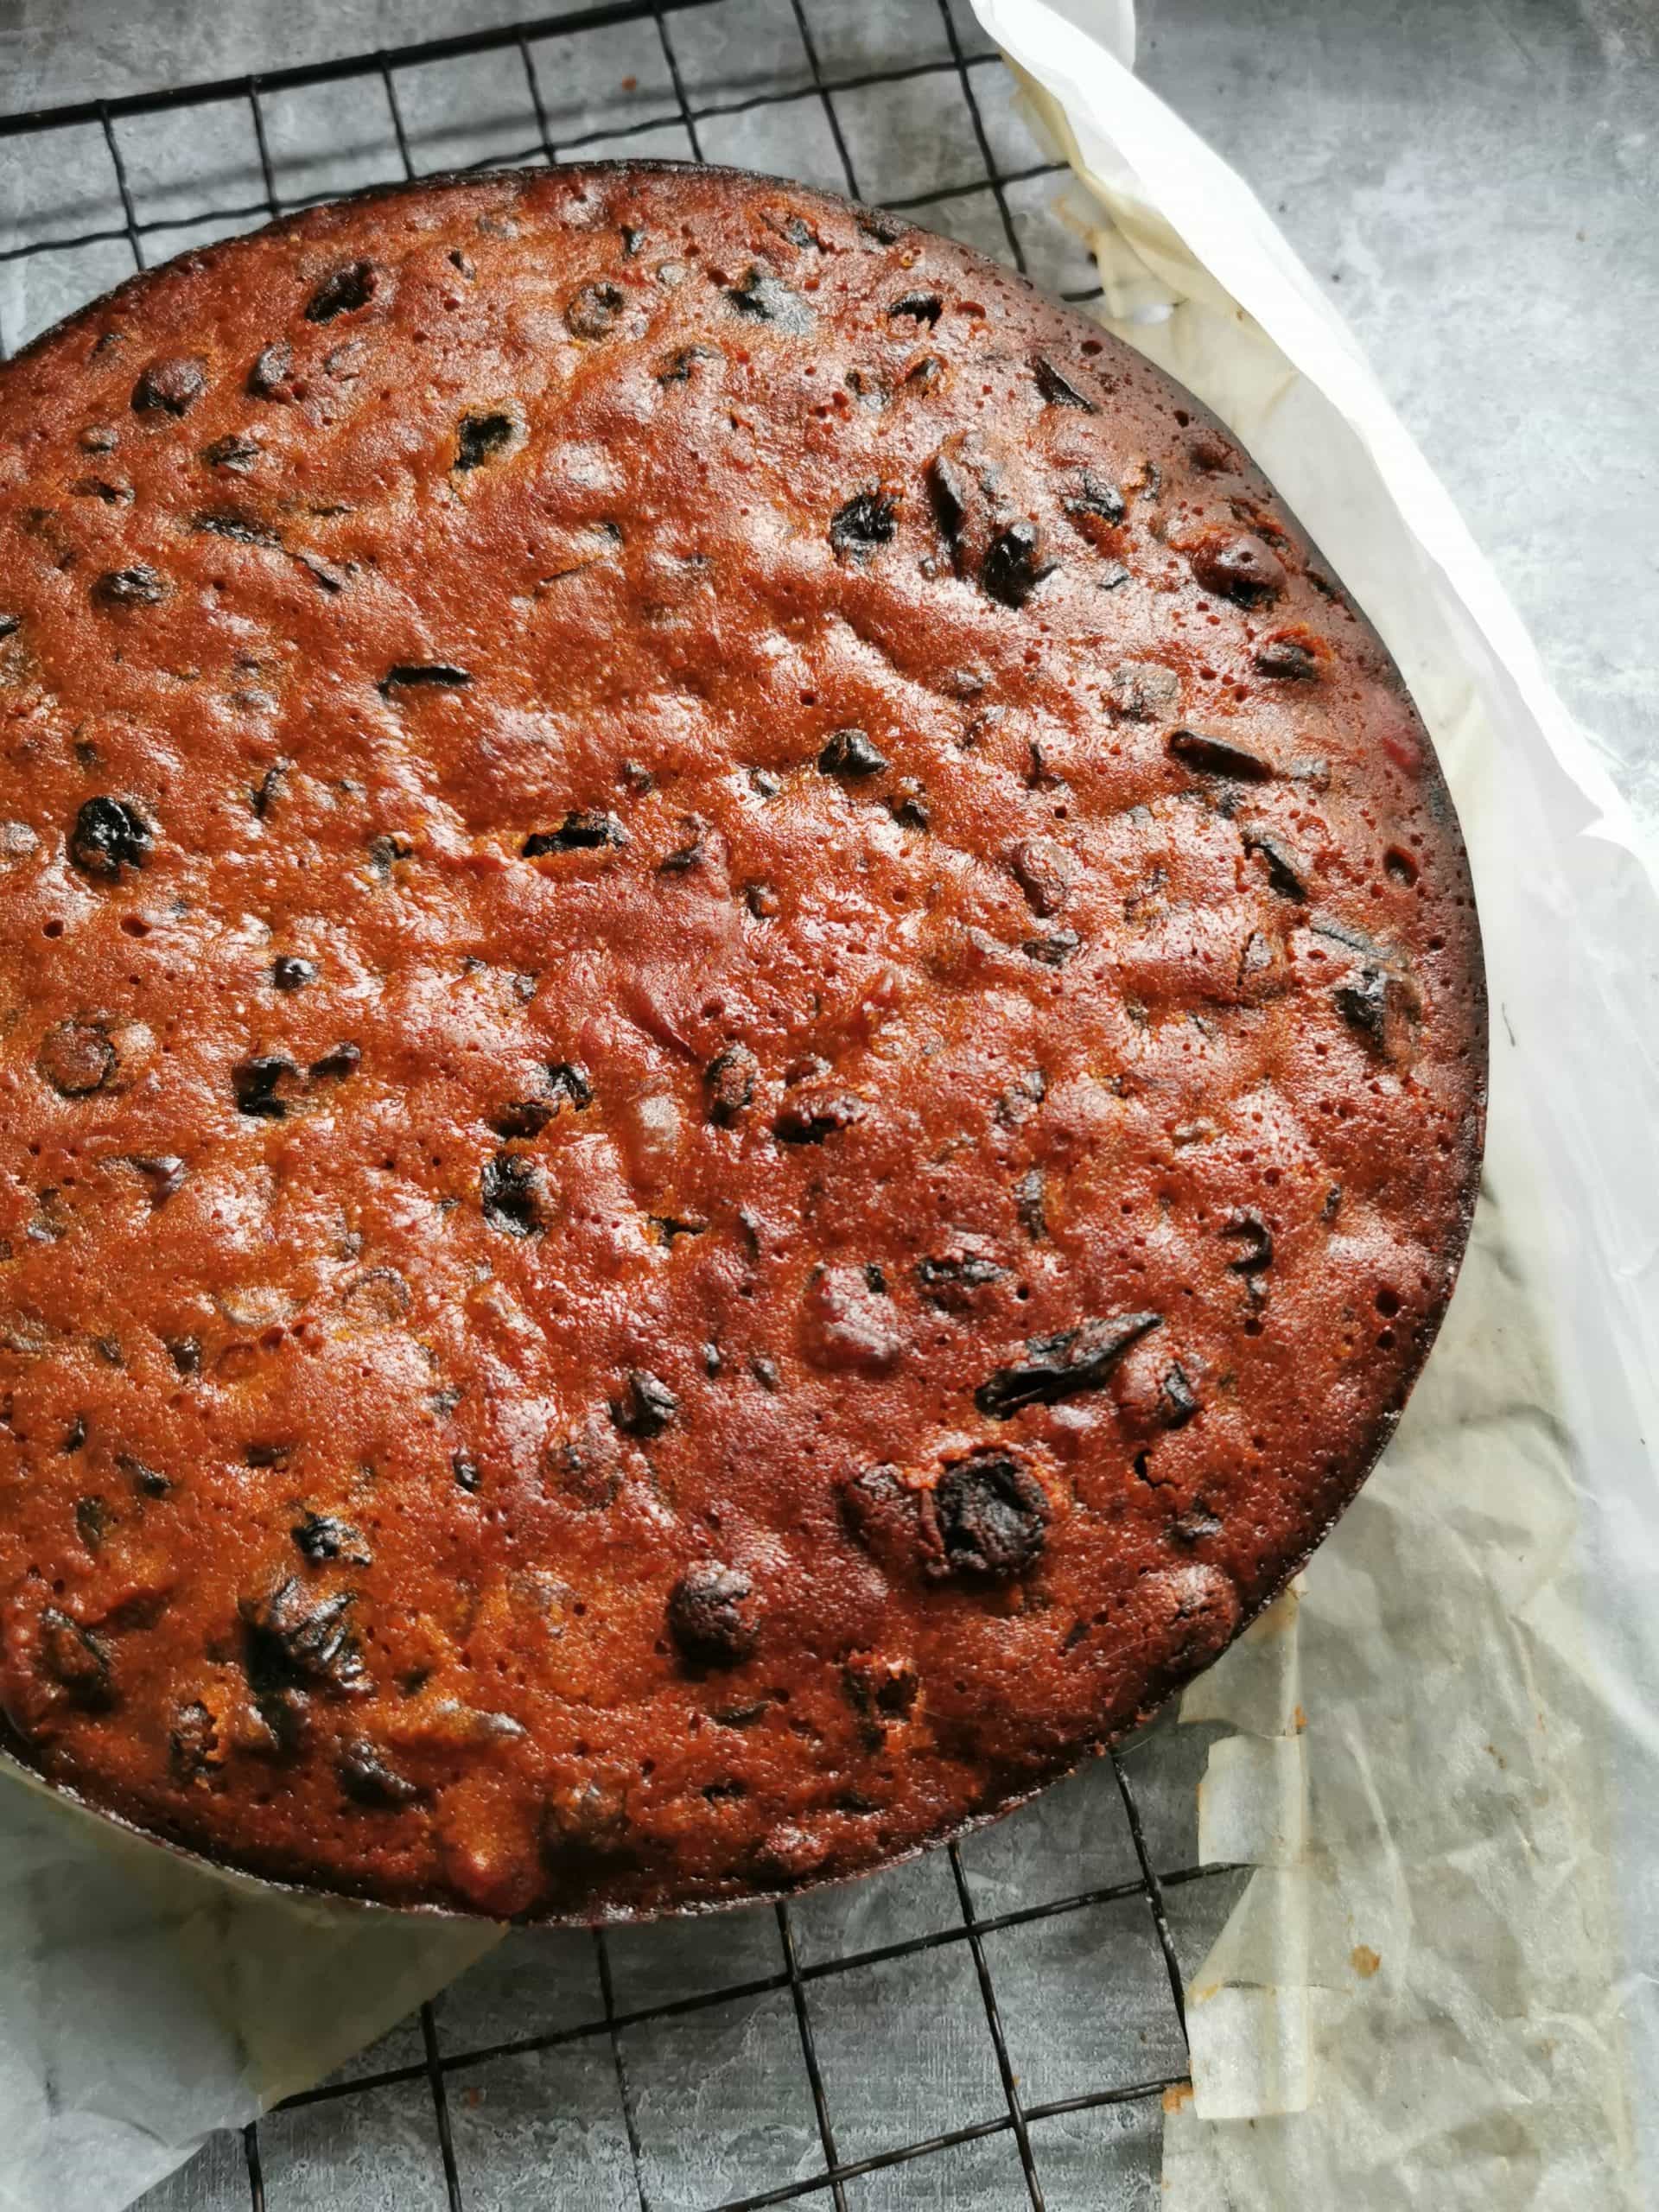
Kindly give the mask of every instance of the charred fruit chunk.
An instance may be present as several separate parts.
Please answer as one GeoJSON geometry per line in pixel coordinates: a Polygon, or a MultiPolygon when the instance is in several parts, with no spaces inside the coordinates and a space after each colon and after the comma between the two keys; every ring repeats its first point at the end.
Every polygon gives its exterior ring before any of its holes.
{"type": "Polygon", "coordinates": [[[751,1656],[758,1643],[760,1618],[750,1576],[741,1569],[712,1560],[693,1562],[676,1582],[668,1600],[667,1617],[670,1632],[683,1655],[695,1663],[720,1666],[734,1664],[751,1656]]]}
{"type": "Polygon", "coordinates": [[[1013,1454],[991,1448],[948,1467],[930,1497],[943,1553],[928,1568],[934,1579],[954,1574],[994,1580],[1007,1580],[1027,1571],[1039,1557],[1046,1544],[1050,1508],[1046,1493],[1030,1471],[1013,1454]]]}
{"type": "Polygon", "coordinates": [[[524,858],[537,858],[556,852],[625,847],[628,842],[627,831],[613,815],[587,808],[569,812],[558,830],[533,833],[526,838],[521,849],[524,858]]]}
{"type": "Polygon", "coordinates": [[[480,1195],[484,1217],[488,1225],[500,1232],[520,1239],[541,1235],[547,1225],[548,1200],[545,1178],[537,1163],[524,1155],[503,1152],[485,1163],[480,1174],[480,1195]]]}
{"type": "Polygon", "coordinates": [[[623,1398],[612,1407],[613,1419],[621,1431],[645,1440],[658,1436],[677,1417],[681,1402],[672,1389],[658,1376],[647,1370],[632,1370],[626,1376],[623,1398]]]}
{"type": "Polygon", "coordinates": [[[974,1393],[979,1411],[995,1419],[1007,1419],[1027,1405],[1050,1405],[1103,1386],[1122,1353],[1161,1322],[1160,1314],[1145,1312],[1089,1321],[1072,1330],[1028,1341],[1024,1357],[996,1370],[974,1393]]]}
{"type": "Polygon", "coordinates": [[[1243,607],[1255,607],[1278,598],[1285,589],[1286,575],[1282,563],[1263,539],[1248,533],[1235,537],[1207,539],[1191,556],[1194,576],[1205,590],[1243,607]]]}
{"type": "Polygon", "coordinates": [[[838,559],[862,562],[894,538],[897,530],[896,502],[878,488],[855,494],[836,511],[828,528],[830,544],[838,559]]]}
{"type": "Polygon", "coordinates": [[[416,1802],[422,1794],[418,1785],[393,1769],[374,1745],[362,1739],[352,1739],[340,1747],[334,1770],[341,1791],[353,1802],[368,1810],[397,1810],[416,1802]]]}
{"type": "Polygon", "coordinates": [[[1021,520],[1014,523],[992,538],[981,571],[981,585],[992,598],[1014,611],[1023,607],[1040,582],[1056,569],[1057,563],[1042,559],[1040,534],[1034,524],[1021,520]]]}
{"type": "Polygon", "coordinates": [[[296,1576],[287,1578],[263,1598],[242,1600],[238,1609],[245,1636],[245,1667],[256,1695],[275,1694],[286,1690],[319,1690],[334,1696],[365,1694],[371,1686],[348,1616],[355,1599],[352,1592],[322,1594],[311,1591],[296,1576]]]}
{"type": "Polygon", "coordinates": [[[203,356],[194,355],[168,358],[151,362],[140,374],[131,397],[131,409],[137,413],[164,413],[177,419],[188,411],[206,390],[207,365],[203,356]]]}
{"type": "Polygon", "coordinates": [[[289,1531],[299,1551],[315,1565],[340,1560],[352,1565],[366,1566],[372,1563],[369,1548],[359,1529],[335,1516],[308,1512],[289,1531]]]}
{"type": "Polygon", "coordinates": [[[1246,781],[1270,780],[1276,772],[1271,765],[1244,747],[1218,734],[1183,727],[1172,730],[1166,741],[1166,749],[1173,758],[1203,773],[1246,781]]]}
{"type": "Polygon", "coordinates": [[[130,803],[103,794],[81,803],[68,843],[70,859],[83,873],[105,880],[118,880],[124,868],[142,868],[148,863],[154,836],[149,824],[130,803]]]}
{"type": "Polygon", "coordinates": [[[817,763],[823,773],[856,779],[884,772],[891,765],[862,728],[849,727],[834,732],[822,748],[817,763]]]}
{"type": "Polygon", "coordinates": [[[709,1064],[704,1074],[704,1085],[709,1102],[709,1118],[720,1126],[731,1126],[751,1104],[760,1066],[753,1053],[740,1044],[729,1046],[709,1064]]]}
{"type": "Polygon", "coordinates": [[[804,334],[813,327],[815,314],[808,302],[772,274],[752,265],[741,285],[728,289],[725,297],[740,314],[754,320],[770,323],[792,334],[804,334]]]}
{"type": "Polygon", "coordinates": [[[382,273],[373,262],[360,260],[334,270],[315,289],[304,308],[305,320],[315,324],[325,323],[343,314],[357,312],[370,303],[379,289],[382,273]]]}
{"type": "Polygon", "coordinates": [[[112,1700],[111,1677],[111,1656],[106,1643],[59,1608],[48,1605],[40,1615],[41,1660],[47,1675],[67,1694],[71,1703],[86,1711],[104,1710],[112,1700]]]}

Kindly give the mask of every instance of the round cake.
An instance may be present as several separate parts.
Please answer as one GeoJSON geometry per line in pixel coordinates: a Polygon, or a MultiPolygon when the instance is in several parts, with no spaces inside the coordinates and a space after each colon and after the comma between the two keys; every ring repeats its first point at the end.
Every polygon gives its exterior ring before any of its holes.
{"type": "Polygon", "coordinates": [[[1422,726],[1380,643],[1237,444],[1191,398],[1096,327],[957,244],[786,182],[643,162],[429,183],[319,209],[135,279],[0,370],[0,1712],[10,1754],[92,1806],[226,1866],[399,1904],[586,1921],[763,1897],[887,1862],[1001,1810],[1121,1736],[1223,1649],[1327,1530],[1388,1439],[1450,1295],[1478,1176],[1486,1043],[1478,928],[1459,831],[1422,726]]]}

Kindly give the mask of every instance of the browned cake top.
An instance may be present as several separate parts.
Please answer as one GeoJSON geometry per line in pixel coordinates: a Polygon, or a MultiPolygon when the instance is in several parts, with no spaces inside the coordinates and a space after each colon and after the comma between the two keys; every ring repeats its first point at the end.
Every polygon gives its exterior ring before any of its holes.
{"type": "Polygon", "coordinates": [[[136,281],[0,371],[0,1703],[15,1752],[94,1803],[226,1861],[326,1886],[505,1913],[590,1915],[750,1895],[874,1864],[999,1808],[1125,1729],[1217,1651],[1317,1541],[1387,1437],[1449,1294],[1476,1176],[1485,1037],[1477,931],[1460,838],[1423,730],[1384,654],[1262,480],[1198,405],[1112,340],[957,245],[781,182],[633,165],[426,187],[318,211],[136,281]]]}

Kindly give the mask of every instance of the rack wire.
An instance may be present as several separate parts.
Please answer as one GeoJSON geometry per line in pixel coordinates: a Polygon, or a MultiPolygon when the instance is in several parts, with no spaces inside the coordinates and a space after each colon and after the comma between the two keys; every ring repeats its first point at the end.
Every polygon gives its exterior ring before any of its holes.
{"type": "MultiPolygon", "coordinates": [[[[359,2067],[296,2098],[144,2201],[153,2211],[430,2203],[435,2212],[487,2212],[494,2204],[638,2204],[640,2212],[745,2212],[800,2202],[852,2212],[916,2202],[1098,2212],[1154,2201],[1158,2107],[1188,2088],[1183,1979],[1230,1903],[1238,1870],[1179,1864],[1191,1782],[1165,1731],[995,1830],[842,1895],[680,1929],[590,1934],[585,1959],[563,1939],[520,1935],[359,2067]],[[652,2043],[685,2026],[757,2093],[748,2113],[716,2096],[742,2154],[685,2140],[652,2043]],[[572,2109],[582,2114],[549,2149],[511,2092],[512,2139],[490,2139],[489,2096],[513,2067],[526,2068],[556,2132],[572,2109]],[[911,2069],[929,2076],[934,2125],[881,2111],[880,2084],[911,2069]],[[381,2111],[394,2113],[408,2193],[387,2195],[386,2135],[373,2134],[381,2111]],[[325,2112],[341,2122],[308,2164],[293,2132],[325,2112]],[[1079,2121],[1124,2114],[1130,2135],[1077,2133],[1079,2121]],[[356,2190],[348,2148],[367,2142],[373,2179],[356,2190]],[[805,2101],[775,2071],[791,2043],[805,2101]],[[860,1925],[909,1929],[879,1942],[846,1941],[860,1925]],[[556,1984],[567,2017],[535,2025],[556,1984]],[[1059,1930],[1070,1952],[1037,1948],[1059,1930]],[[1088,1866],[1112,1878],[1073,1887],[1088,1866]]],[[[633,150],[709,159],[743,119],[816,109],[830,175],[791,172],[956,229],[1074,301],[1098,296],[1098,286],[1057,282],[1081,257],[1029,190],[1062,168],[1007,127],[1001,61],[945,0],[603,0],[601,4],[321,63],[0,117],[0,168],[22,156],[48,183],[0,197],[38,210],[0,226],[0,356],[117,279],[107,250],[124,248],[137,270],[182,246],[334,196],[337,189],[286,191],[273,113],[353,85],[379,88],[390,130],[384,182],[448,167],[508,168],[633,150]],[[154,118],[223,121],[233,113],[251,133],[247,187],[220,197],[203,174],[188,206],[145,187],[131,137],[154,118]],[[424,160],[444,133],[410,119],[408,92],[428,71],[501,62],[490,115],[473,122],[490,148],[470,161],[424,160]],[[958,137],[961,172],[915,188],[881,190],[879,124],[858,103],[895,92],[958,137]],[[630,58],[628,111],[599,123],[571,89],[584,41],[630,58]],[[695,73],[688,65],[702,24],[760,59],[695,73]]]]}

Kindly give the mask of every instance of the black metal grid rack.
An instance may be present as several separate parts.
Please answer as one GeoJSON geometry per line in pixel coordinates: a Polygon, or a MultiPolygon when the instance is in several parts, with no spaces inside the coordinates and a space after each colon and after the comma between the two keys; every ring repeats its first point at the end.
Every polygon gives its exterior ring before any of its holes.
{"type": "MultiPolygon", "coordinates": [[[[440,2212],[550,2205],[719,2212],[799,2202],[853,2212],[925,2202],[1100,2212],[1155,2201],[1159,2103],[1186,2085],[1184,1985],[1237,1888],[1190,1862],[1193,1732],[1160,1731],[985,1835],[849,1891],[720,1921],[579,1938],[519,1936],[346,2074],[305,2093],[144,2200],[153,2212],[429,2204],[440,2212]],[[652,2037],[697,2036],[659,2082],[652,2037]],[[883,2100],[883,2082],[927,2076],[924,2099],[883,2100]],[[327,2112],[339,2125],[296,2149],[294,2133],[327,2112]],[[378,2111],[393,2112],[397,2157],[372,2136],[378,2111]],[[509,2133],[492,2142],[485,2114],[494,2093],[509,2133]],[[1128,2114],[1127,2133],[1078,2125],[1128,2114]],[[540,2071],[573,2056],[585,2063],[563,2077],[540,2071]]],[[[349,183],[633,151],[730,159],[734,129],[771,114],[787,122],[784,152],[749,160],[950,227],[1075,301],[1097,296],[1086,258],[1045,210],[1056,170],[1011,118],[1001,61],[955,0],[604,0],[602,4],[329,62],[0,118],[0,355],[126,271],[321,198],[283,136],[297,103],[358,86],[384,100],[379,178],[357,167],[349,183]],[[449,123],[424,125],[412,92],[469,67],[487,86],[460,161],[449,123]],[[918,187],[914,149],[898,191],[883,147],[917,108],[946,175],[918,187]],[[568,78],[586,42],[601,45],[626,100],[600,119],[568,78]],[[696,25],[726,19],[715,69],[692,67],[696,25]],[[167,134],[170,175],[150,175],[158,118],[194,128],[167,134]],[[232,116],[251,137],[244,156],[224,156],[232,116]],[[4,165],[27,154],[30,181],[7,192],[4,165]],[[50,282],[18,285],[30,264],[50,282]]]]}

